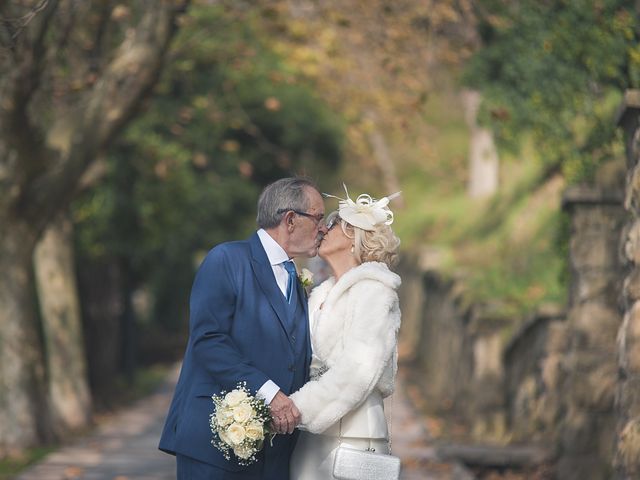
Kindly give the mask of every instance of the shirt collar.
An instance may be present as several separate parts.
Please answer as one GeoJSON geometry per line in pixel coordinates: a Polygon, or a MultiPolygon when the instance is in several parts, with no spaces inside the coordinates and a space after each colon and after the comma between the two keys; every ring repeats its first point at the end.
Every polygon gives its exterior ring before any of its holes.
{"type": "Polygon", "coordinates": [[[290,259],[284,249],[263,229],[259,229],[257,233],[271,265],[278,265],[290,259]]]}

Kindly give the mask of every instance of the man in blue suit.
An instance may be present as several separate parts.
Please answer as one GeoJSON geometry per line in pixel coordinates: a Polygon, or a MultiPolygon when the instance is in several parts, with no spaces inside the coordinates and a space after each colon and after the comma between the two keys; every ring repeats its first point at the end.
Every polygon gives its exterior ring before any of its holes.
{"type": "Polygon", "coordinates": [[[247,240],[220,244],[209,252],[196,275],[190,298],[190,334],[181,372],[159,445],[161,450],[177,456],[177,480],[234,479],[288,480],[289,476],[289,461],[296,439],[294,429],[300,419],[300,414],[288,395],[301,387],[307,380],[311,354],[306,297],[290,258],[315,256],[320,242],[326,231],[322,196],[314,183],[304,178],[284,178],[266,187],[259,198],[257,220],[259,230],[247,240]],[[266,440],[257,462],[249,466],[240,466],[233,456],[227,461],[211,443],[212,435],[209,425],[209,416],[213,411],[212,395],[235,388],[239,382],[245,382],[250,391],[262,397],[270,405],[275,430],[279,433],[271,444],[266,440]]]}

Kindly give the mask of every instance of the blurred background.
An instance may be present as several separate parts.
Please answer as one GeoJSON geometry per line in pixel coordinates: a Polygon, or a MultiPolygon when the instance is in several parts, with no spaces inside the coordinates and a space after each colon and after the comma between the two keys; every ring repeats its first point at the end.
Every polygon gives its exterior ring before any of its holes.
{"type": "MultiPolygon", "coordinates": [[[[638,151],[640,60],[639,3],[628,0],[328,0],[321,2],[290,0],[134,0],[13,0],[0,2],[0,457],[0,466],[37,457],[42,449],[89,427],[94,418],[150,391],[182,355],[188,333],[188,296],[195,270],[205,253],[219,242],[247,237],[254,231],[257,195],[268,182],[297,173],[314,178],[325,192],[342,196],[345,181],[353,198],[364,191],[378,197],[402,190],[402,196],[393,202],[394,228],[402,240],[401,361],[408,393],[435,440],[468,444],[543,445],[546,457],[529,469],[533,478],[638,478],[640,467],[640,417],[634,324],[636,248],[639,176],[634,175],[638,151]]],[[[516,459],[502,468],[522,468],[516,459]]]]}

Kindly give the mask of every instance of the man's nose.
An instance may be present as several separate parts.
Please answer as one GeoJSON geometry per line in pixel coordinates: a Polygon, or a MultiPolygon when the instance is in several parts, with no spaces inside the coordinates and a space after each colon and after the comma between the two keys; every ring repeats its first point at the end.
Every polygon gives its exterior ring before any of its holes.
{"type": "Polygon", "coordinates": [[[328,233],[328,229],[327,225],[323,222],[322,222],[320,223],[319,224],[319,228],[318,228],[320,232],[324,235],[325,235],[328,233]]]}

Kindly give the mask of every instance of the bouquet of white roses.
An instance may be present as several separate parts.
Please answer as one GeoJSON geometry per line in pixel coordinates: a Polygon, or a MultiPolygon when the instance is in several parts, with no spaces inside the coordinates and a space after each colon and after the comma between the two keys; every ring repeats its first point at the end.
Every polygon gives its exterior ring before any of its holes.
{"type": "Polygon", "coordinates": [[[240,465],[248,465],[256,461],[256,454],[262,449],[265,437],[269,432],[268,426],[272,419],[269,407],[262,399],[250,395],[245,383],[239,383],[237,388],[227,393],[223,391],[220,395],[213,395],[212,399],[216,409],[210,416],[210,426],[214,437],[211,443],[220,451],[228,461],[231,457],[231,451],[236,456],[240,465]]]}

